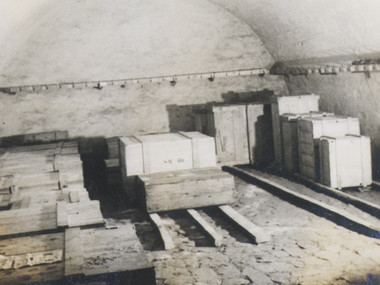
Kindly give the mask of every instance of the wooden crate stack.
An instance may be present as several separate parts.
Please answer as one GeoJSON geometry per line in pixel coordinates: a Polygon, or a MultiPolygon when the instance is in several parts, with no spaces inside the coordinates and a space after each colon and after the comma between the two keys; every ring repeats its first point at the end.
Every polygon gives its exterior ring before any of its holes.
{"type": "Polygon", "coordinates": [[[119,151],[119,137],[111,137],[106,139],[107,151],[107,158],[104,160],[106,173],[106,179],[107,189],[110,190],[117,190],[121,189],[121,179],[119,151]]]}
{"type": "Polygon", "coordinates": [[[312,94],[310,95],[286,96],[279,96],[275,97],[275,102],[271,105],[272,125],[273,132],[274,154],[274,160],[277,166],[282,170],[283,162],[283,144],[282,140],[281,119],[281,115],[288,113],[300,114],[304,113],[308,113],[314,111],[319,111],[319,96],[312,94]]]}
{"type": "Polygon", "coordinates": [[[101,226],[106,223],[100,210],[99,201],[91,201],[87,192],[83,185],[82,163],[78,151],[78,144],[75,140],[37,145],[20,146],[0,149],[0,246],[2,250],[0,258],[0,279],[2,284],[21,284],[37,282],[62,282],[66,284],[78,284],[82,282],[88,282],[94,275],[98,275],[124,272],[126,274],[134,270],[148,270],[154,280],[154,269],[145,257],[134,230],[130,228],[121,228],[113,230],[108,230],[101,226]],[[110,248],[108,244],[117,238],[123,248],[110,248]],[[132,243],[136,245],[131,251],[126,245],[132,243]],[[103,238],[107,240],[107,244],[98,245],[103,238]],[[97,242],[89,242],[95,235],[97,242]],[[98,261],[100,255],[106,257],[98,261]]]}
{"type": "Polygon", "coordinates": [[[369,138],[360,136],[360,128],[359,119],[326,113],[315,110],[317,106],[319,97],[315,95],[302,95],[300,96],[286,96],[278,98],[276,103],[272,105],[272,111],[274,139],[277,135],[280,139],[274,142],[277,155],[276,160],[280,169],[288,173],[299,172],[303,177],[326,185],[335,188],[363,186],[367,186],[372,183],[370,145],[369,138]],[[309,113],[284,113],[280,115],[278,124],[278,116],[284,109],[302,110],[309,109],[309,113]],[[352,157],[355,163],[345,163],[343,157],[347,158],[352,157]],[[350,173],[357,173],[357,175],[350,175],[350,173]]]}
{"type": "Polygon", "coordinates": [[[130,199],[139,201],[143,208],[149,212],[155,212],[178,209],[230,203],[234,201],[234,182],[232,176],[221,171],[216,164],[215,145],[214,138],[205,135],[198,132],[181,132],[177,133],[156,134],[137,136],[132,136],[120,138],[120,150],[123,187],[130,199]]]}
{"type": "Polygon", "coordinates": [[[259,164],[267,162],[272,158],[265,155],[272,151],[270,145],[272,140],[270,132],[268,133],[270,123],[270,119],[265,111],[265,104],[257,103],[249,103],[245,104],[235,104],[231,105],[221,104],[211,104],[207,105],[206,109],[196,111],[195,116],[195,122],[197,131],[215,138],[216,151],[218,163],[224,165],[247,164],[259,164]]]}

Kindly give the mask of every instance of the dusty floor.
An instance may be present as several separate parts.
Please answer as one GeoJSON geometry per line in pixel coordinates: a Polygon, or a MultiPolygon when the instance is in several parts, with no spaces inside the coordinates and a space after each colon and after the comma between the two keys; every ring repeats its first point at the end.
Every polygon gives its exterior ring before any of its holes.
{"type": "MultiPolygon", "coordinates": [[[[236,178],[238,200],[233,207],[271,234],[272,241],[256,245],[237,233],[218,218],[217,213],[206,209],[201,211],[202,216],[208,220],[223,237],[224,245],[218,248],[204,242],[206,240],[191,233],[193,227],[181,222],[181,214],[161,216],[176,244],[176,249],[163,251],[158,237],[147,222],[135,217],[132,220],[136,225],[141,240],[148,255],[155,265],[157,285],[208,284],[236,285],[244,284],[380,284],[380,241],[355,233],[288,203],[255,186],[236,178]]],[[[122,214],[116,222],[128,222],[122,214]]]]}

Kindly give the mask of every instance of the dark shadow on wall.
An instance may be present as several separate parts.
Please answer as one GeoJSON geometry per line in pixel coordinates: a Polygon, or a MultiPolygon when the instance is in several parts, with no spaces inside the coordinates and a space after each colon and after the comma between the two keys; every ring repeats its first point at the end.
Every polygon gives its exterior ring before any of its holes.
{"type": "Polygon", "coordinates": [[[245,92],[236,92],[230,91],[226,93],[222,94],[222,99],[223,97],[225,103],[231,104],[246,103],[271,103],[273,99],[272,99],[274,95],[274,90],[264,89],[259,91],[245,92]]]}
{"type": "Polygon", "coordinates": [[[255,123],[256,144],[251,151],[253,151],[255,165],[259,167],[265,167],[269,164],[274,160],[274,155],[273,136],[271,114],[271,104],[264,104],[264,114],[258,117],[255,123]]]}
{"type": "Polygon", "coordinates": [[[206,109],[206,104],[183,105],[171,104],[173,105],[167,105],[166,108],[169,118],[169,126],[170,132],[189,131],[196,131],[195,120],[195,114],[196,110],[202,109],[206,109]]]}

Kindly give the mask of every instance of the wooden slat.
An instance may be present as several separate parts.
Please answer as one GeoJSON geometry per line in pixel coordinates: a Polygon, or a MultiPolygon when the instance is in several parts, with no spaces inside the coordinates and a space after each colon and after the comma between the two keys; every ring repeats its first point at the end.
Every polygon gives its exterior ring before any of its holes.
{"type": "Polygon", "coordinates": [[[99,201],[91,201],[87,202],[75,203],[57,202],[57,223],[58,227],[75,227],[89,225],[104,224],[104,220],[102,214],[100,210],[100,206],[99,201]]]}
{"type": "Polygon", "coordinates": [[[10,210],[6,211],[0,211],[0,236],[4,236],[17,234],[22,233],[29,233],[57,229],[56,204],[53,205],[46,205],[39,207],[35,207],[23,209],[10,210]]]}
{"type": "Polygon", "coordinates": [[[157,213],[154,213],[149,215],[152,222],[159,232],[163,241],[165,249],[165,250],[172,249],[175,247],[174,243],[170,235],[163,224],[161,219],[157,213]]]}
{"type": "Polygon", "coordinates": [[[64,275],[67,276],[74,275],[82,273],[82,266],[84,262],[82,247],[81,231],[80,228],[71,228],[65,230],[65,268],[64,275]]]}
{"type": "Polygon", "coordinates": [[[220,246],[224,243],[222,243],[223,237],[215,231],[215,230],[199,213],[194,209],[188,209],[187,211],[191,216],[196,221],[199,226],[201,226],[205,233],[212,239],[215,246],[220,246]]]}
{"type": "Polygon", "coordinates": [[[224,206],[219,206],[219,209],[234,222],[252,237],[254,238],[257,243],[267,242],[271,240],[271,239],[270,235],[265,232],[262,228],[256,225],[231,207],[227,205],[222,205],[224,206]]]}

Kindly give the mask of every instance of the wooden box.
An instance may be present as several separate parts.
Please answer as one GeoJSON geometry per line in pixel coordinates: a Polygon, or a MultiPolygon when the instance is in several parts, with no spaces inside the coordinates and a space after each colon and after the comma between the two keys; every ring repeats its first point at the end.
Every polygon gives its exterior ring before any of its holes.
{"type": "Polygon", "coordinates": [[[280,116],[281,120],[281,131],[283,147],[282,151],[283,155],[283,170],[288,173],[299,173],[299,165],[298,142],[298,122],[299,118],[308,118],[328,116],[333,116],[333,113],[317,112],[310,112],[308,113],[298,114],[290,113],[286,113],[280,116]]]}
{"type": "Polygon", "coordinates": [[[319,160],[319,138],[323,136],[338,137],[344,136],[348,134],[356,135],[360,135],[360,130],[359,119],[355,118],[339,116],[326,116],[328,117],[302,118],[298,120],[298,137],[299,159],[300,174],[307,178],[317,181],[320,179],[319,160]]]}
{"type": "Polygon", "coordinates": [[[119,144],[118,146],[119,137],[112,137],[106,139],[107,151],[107,158],[111,159],[116,158],[118,159],[119,157],[119,144]]]}
{"type": "Polygon", "coordinates": [[[158,134],[135,136],[142,144],[143,156],[143,166],[145,174],[168,171],[185,169],[189,169],[193,167],[192,145],[192,141],[188,138],[176,133],[164,133],[162,134],[158,134]]]}
{"type": "Polygon", "coordinates": [[[220,170],[219,168],[208,168],[206,169],[197,169],[176,171],[157,174],[143,175],[138,176],[138,194],[139,200],[143,208],[149,213],[180,209],[194,208],[215,205],[234,203],[234,180],[233,176],[220,170]]]}
{"type": "Polygon", "coordinates": [[[310,94],[312,95],[283,96],[276,97],[274,102],[271,107],[272,121],[273,134],[274,152],[275,162],[280,168],[283,164],[282,143],[281,129],[280,122],[280,115],[287,113],[306,113],[319,110],[319,95],[310,94]]]}
{"type": "Polygon", "coordinates": [[[250,161],[249,157],[247,127],[247,122],[246,105],[213,105],[208,106],[207,113],[201,112],[196,113],[196,130],[215,138],[217,161],[223,164],[246,164],[250,161]]]}
{"type": "Polygon", "coordinates": [[[327,137],[322,137],[320,140],[320,157],[321,179],[321,183],[330,187],[341,189],[346,187],[369,186],[372,182],[371,155],[370,137],[360,136],[347,135],[347,136],[335,138],[327,137]]]}
{"type": "Polygon", "coordinates": [[[198,132],[180,132],[180,134],[190,139],[192,144],[193,166],[195,168],[216,167],[215,141],[213,137],[208,136],[198,132]]]}

